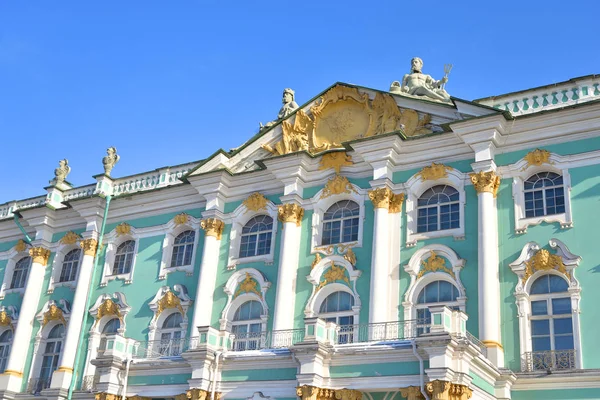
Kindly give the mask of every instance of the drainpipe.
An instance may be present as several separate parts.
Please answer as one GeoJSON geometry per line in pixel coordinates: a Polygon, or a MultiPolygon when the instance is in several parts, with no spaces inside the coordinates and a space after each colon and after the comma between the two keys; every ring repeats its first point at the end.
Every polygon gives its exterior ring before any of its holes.
{"type": "Polygon", "coordinates": [[[427,400],[431,400],[426,392],[424,385],[424,362],[422,357],[418,354],[415,340],[413,338],[412,343],[412,347],[413,353],[418,360],[419,360],[420,370],[420,389],[421,393],[424,397],[427,400]]]}
{"type": "Polygon", "coordinates": [[[216,383],[216,379],[218,370],[219,363],[219,359],[222,353],[221,351],[217,351],[216,354],[215,366],[214,366],[212,379],[211,386],[211,400],[215,400],[216,383]]]}
{"type": "Polygon", "coordinates": [[[124,381],[123,390],[122,397],[121,395],[122,400],[126,400],[127,387],[128,381],[128,377],[130,366],[133,361],[133,360],[130,355],[126,361],[126,367],[124,381]]]}
{"type": "Polygon", "coordinates": [[[15,223],[19,228],[23,234],[25,238],[25,242],[28,244],[31,244],[32,240],[30,236],[27,233],[24,228],[19,221],[19,217],[18,217],[17,213],[13,213],[13,218],[15,223]]]}
{"type": "Polygon", "coordinates": [[[85,310],[81,329],[78,340],[78,344],[75,356],[75,361],[73,369],[73,373],[71,383],[68,392],[67,400],[71,400],[77,380],[77,373],[80,362],[81,352],[84,332],[88,319],[88,310],[90,306],[91,298],[91,294],[94,287],[94,276],[99,260],[99,255],[101,248],[110,202],[112,197],[109,195],[105,197],[106,203],[99,236],[97,249],[92,269],[91,280],[86,300],[85,310]]]}

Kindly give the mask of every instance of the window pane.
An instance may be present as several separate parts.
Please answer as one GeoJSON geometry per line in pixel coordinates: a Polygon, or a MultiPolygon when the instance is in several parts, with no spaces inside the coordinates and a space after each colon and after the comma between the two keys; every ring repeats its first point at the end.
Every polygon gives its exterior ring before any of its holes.
{"type": "Polygon", "coordinates": [[[548,275],[549,283],[549,292],[554,293],[560,292],[564,292],[568,291],[568,284],[565,279],[555,275],[548,275]]]}
{"type": "Polygon", "coordinates": [[[531,290],[531,294],[540,294],[549,293],[549,275],[544,275],[540,277],[532,284],[531,290]]]}
{"type": "Polygon", "coordinates": [[[532,315],[546,315],[548,314],[547,307],[547,302],[548,301],[545,300],[541,301],[533,301],[531,304],[532,311],[532,315]]]}
{"type": "Polygon", "coordinates": [[[533,338],[532,341],[533,351],[546,351],[551,350],[551,346],[550,337],[541,337],[537,338],[533,338]]]}
{"type": "Polygon", "coordinates": [[[570,298],[562,298],[558,299],[552,299],[552,314],[554,315],[567,314],[571,314],[571,302],[570,298]]]}
{"type": "Polygon", "coordinates": [[[533,320],[531,321],[532,331],[532,335],[550,335],[549,320],[533,320]]]}
{"type": "Polygon", "coordinates": [[[555,350],[567,350],[574,349],[574,344],[573,337],[572,335],[568,335],[566,336],[560,336],[555,338],[555,350]]]}
{"type": "Polygon", "coordinates": [[[572,318],[561,318],[559,319],[554,319],[554,333],[555,335],[566,334],[572,334],[573,330],[572,323],[572,318]]]}

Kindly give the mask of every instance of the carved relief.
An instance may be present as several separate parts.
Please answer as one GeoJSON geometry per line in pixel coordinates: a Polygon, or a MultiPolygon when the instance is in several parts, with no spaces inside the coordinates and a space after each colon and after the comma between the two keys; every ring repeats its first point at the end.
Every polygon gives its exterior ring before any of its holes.
{"type": "Polygon", "coordinates": [[[420,387],[416,386],[410,386],[405,388],[401,388],[400,391],[401,395],[407,399],[408,400],[420,400],[424,399],[424,396],[422,395],[420,387]]]}
{"type": "Polygon", "coordinates": [[[106,299],[99,307],[97,313],[96,320],[100,320],[104,316],[109,315],[113,315],[121,320],[122,318],[121,313],[118,306],[115,302],[110,299],[106,299]]]}
{"type": "Polygon", "coordinates": [[[55,320],[59,321],[66,325],[66,322],[64,317],[63,312],[56,304],[51,304],[48,309],[43,315],[43,319],[42,326],[44,326],[49,322],[55,320]]]}
{"type": "Polygon", "coordinates": [[[318,253],[316,253],[313,261],[311,265],[311,269],[312,269],[320,262],[322,258],[320,254],[318,253]]]}
{"type": "Polygon", "coordinates": [[[50,250],[46,249],[42,247],[34,247],[29,249],[29,253],[32,258],[32,262],[35,263],[45,266],[47,265],[48,259],[50,255],[50,250]]]}
{"type": "Polygon", "coordinates": [[[26,250],[27,248],[27,246],[25,242],[21,239],[19,239],[17,243],[14,247],[14,249],[18,252],[22,252],[26,250]]]}
{"type": "Polygon", "coordinates": [[[385,187],[386,188],[380,188],[374,189],[368,192],[369,197],[373,204],[374,208],[383,208],[388,209],[389,205],[390,199],[393,193],[389,188],[385,187]]]}
{"type": "Polygon", "coordinates": [[[240,283],[236,292],[234,298],[238,296],[243,293],[254,293],[262,299],[262,294],[258,287],[258,282],[252,278],[250,274],[246,273],[245,279],[240,283]]]}
{"type": "Polygon", "coordinates": [[[437,256],[437,254],[432,249],[430,257],[426,261],[422,261],[422,267],[417,276],[417,278],[421,278],[425,273],[431,272],[442,271],[450,275],[455,279],[455,274],[451,269],[447,268],[445,264],[446,262],[445,258],[437,256]]]}
{"type": "Polygon", "coordinates": [[[182,225],[188,223],[189,220],[189,216],[185,213],[180,213],[174,217],[174,221],[176,225],[177,226],[182,225]]]}
{"type": "Polygon", "coordinates": [[[60,242],[65,245],[70,245],[75,244],[80,238],[81,240],[81,236],[71,231],[68,231],[60,240],[60,242]]]}
{"type": "Polygon", "coordinates": [[[222,233],[225,225],[223,221],[219,219],[215,218],[208,218],[203,220],[202,220],[200,224],[201,228],[205,231],[206,236],[212,236],[217,238],[217,240],[221,240],[222,233]]]}
{"type": "Polygon", "coordinates": [[[405,199],[405,195],[402,193],[398,194],[392,194],[391,198],[390,199],[388,212],[391,213],[398,213],[402,210],[402,205],[405,199]]]}
{"type": "Polygon", "coordinates": [[[346,254],[344,254],[343,258],[348,261],[348,262],[354,266],[356,266],[357,261],[356,256],[352,249],[353,248],[348,248],[346,254]]]}
{"type": "Polygon", "coordinates": [[[500,185],[500,177],[496,173],[492,171],[486,172],[481,171],[476,173],[469,173],[471,181],[475,188],[478,193],[487,192],[493,193],[494,197],[496,196],[498,189],[500,185]]]}
{"type": "Polygon", "coordinates": [[[181,304],[181,300],[173,292],[169,290],[170,291],[166,291],[162,298],[157,302],[156,316],[159,316],[164,310],[168,309],[177,308],[183,316],[185,314],[181,304]]]}
{"type": "Polygon", "coordinates": [[[523,278],[523,282],[527,281],[532,274],[536,271],[542,271],[555,269],[566,276],[568,280],[569,278],[568,273],[561,257],[557,255],[551,254],[548,250],[544,249],[539,249],[535,254],[530,260],[526,262],[525,274],[523,278]]]}
{"type": "MultiPolygon", "coordinates": [[[[202,389],[195,388],[187,391],[186,394],[187,399],[192,400],[207,400],[211,399],[211,393],[207,391],[202,389]]],[[[214,400],[219,400],[221,397],[221,393],[219,392],[215,392],[214,396],[214,400]]]]}
{"type": "Polygon", "coordinates": [[[95,255],[97,248],[98,243],[96,239],[91,238],[89,239],[83,240],[80,242],[80,246],[82,249],[85,255],[91,256],[95,256],[95,255]]]}
{"type": "Polygon", "coordinates": [[[113,394],[103,392],[101,393],[96,393],[95,396],[95,400],[121,400],[121,396],[113,394]]]}
{"type": "Polygon", "coordinates": [[[361,400],[362,398],[362,392],[358,391],[359,390],[345,389],[336,389],[335,392],[335,398],[338,400],[361,400]]]}
{"type": "Polygon", "coordinates": [[[256,192],[252,194],[242,202],[246,208],[246,212],[251,211],[256,212],[261,211],[265,209],[268,201],[262,194],[256,192]]]}
{"type": "Polygon", "coordinates": [[[423,181],[432,180],[437,180],[443,178],[448,178],[448,171],[452,171],[454,168],[447,166],[443,164],[438,164],[433,162],[430,166],[425,167],[418,173],[423,181]]]}
{"type": "Polygon", "coordinates": [[[322,192],[321,198],[326,198],[330,196],[344,193],[349,194],[353,192],[356,193],[356,191],[352,185],[347,178],[340,175],[337,175],[332,178],[328,180],[322,192]]]}
{"type": "Polygon", "coordinates": [[[283,204],[278,207],[278,218],[282,223],[289,222],[294,222],[298,226],[302,225],[301,224],[304,213],[304,209],[300,206],[294,203],[290,203],[286,204],[283,204]]]}
{"type": "Polygon", "coordinates": [[[6,310],[2,310],[1,312],[0,310],[0,326],[6,327],[7,326],[12,326],[12,320],[10,316],[6,310]]]}
{"type": "Polygon", "coordinates": [[[130,234],[131,230],[131,226],[128,223],[124,222],[116,226],[115,230],[118,236],[130,234]]]}
{"type": "Polygon", "coordinates": [[[320,161],[319,170],[325,170],[330,168],[334,169],[335,173],[338,174],[340,173],[342,167],[347,166],[353,165],[352,158],[344,152],[330,152],[332,153],[327,153],[322,156],[320,161]]]}
{"type": "Polygon", "coordinates": [[[345,268],[340,266],[336,266],[332,261],[330,268],[323,274],[323,281],[320,282],[316,289],[317,291],[319,290],[328,284],[341,280],[350,285],[349,280],[345,272],[345,268]]]}
{"type": "Polygon", "coordinates": [[[297,396],[302,400],[335,400],[333,399],[342,400],[362,400],[362,392],[350,389],[325,389],[307,385],[296,387],[297,396]]]}
{"type": "Polygon", "coordinates": [[[538,148],[526,154],[524,158],[527,162],[526,168],[530,166],[539,166],[545,164],[545,163],[552,164],[550,161],[550,152],[546,150],[540,149],[538,148]]]}
{"type": "Polygon", "coordinates": [[[425,387],[427,392],[431,396],[431,400],[449,400],[449,394],[451,383],[446,381],[434,380],[434,381],[426,383],[425,387]]]}

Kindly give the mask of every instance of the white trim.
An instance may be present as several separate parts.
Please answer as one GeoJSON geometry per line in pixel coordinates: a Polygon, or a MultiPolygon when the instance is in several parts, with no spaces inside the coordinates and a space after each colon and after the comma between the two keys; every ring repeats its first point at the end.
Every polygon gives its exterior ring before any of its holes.
{"type": "Polygon", "coordinates": [[[224,290],[228,297],[227,303],[221,314],[220,325],[220,330],[231,331],[232,324],[235,313],[240,306],[246,302],[252,300],[257,301],[261,304],[263,311],[261,315],[262,327],[262,332],[266,331],[266,322],[268,319],[268,305],[265,299],[267,290],[272,285],[261,272],[253,268],[243,268],[233,273],[230,277],[225,285],[224,290]],[[250,277],[258,282],[261,296],[251,292],[242,293],[237,296],[235,294],[238,286],[246,277],[247,272],[250,277]]]}
{"type": "Polygon", "coordinates": [[[278,226],[278,208],[273,202],[267,201],[265,209],[257,212],[253,212],[246,207],[243,203],[227,216],[225,223],[231,224],[231,228],[229,242],[228,269],[234,269],[236,265],[257,262],[273,263],[274,259],[275,242],[278,226]],[[242,232],[243,228],[251,219],[261,215],[267,215],[272,218],[273,224],[270,248],[270,252],[267,254],[248,257],[239,257],[242,232]]]}
{"type": "Polygon", "coordinates": [[[115,229],[105,236],[105,243],[107,243],[107,248],[102,278],[100,284],[101,287],[106,286],[108,282],[116,279],[123,280],[126,285],[132,283],[139,247],[139,238],[136,231],[136,228],[130,226],[130,233],[118,236],[115,229]],[[130,240],[134,241],[134,253],[131,268],[129,273],[119,274],[113,275],[112,272],[116,256],[116,252],[119,246],[125,242],[130,240]]]}
{"type": "Polygon", "coordinates": [[[188,294],[187,289],[184,285],[177,284],[173,286],[173,290],[168,286],[162,286],[157,292],[153,299],[149,304],[150,309],[153,311],[153,317],[149,325],[148,339],[149,343],[156,340],[160,340],[160,337],[162,326],[167,318],[174,313],[181,313],[182,315],[182,323],[180,324],[182,332],[181,340],[186,337],[188,325],[188,318],[187,314],[192,301],[188,294]],[[173,292],[179,299],[183,313],[177,308],[165,309],[161,314],[157,316],[156,313],[158,309],[158,303],[167,292],[173,292]]]}
{"type": "Polygon", "coordinates": [[[465,233],[465,211],[466,197],[464,188],[467,175],[455,169],[447,170],[448,177],[435,180],[423,180],[420,173],[416,173],[406,182],[404,186],[407,192],[406,206],[407,224],[407,231],[406,246],[411,247],[416,245],[417,241],[422,240],[449,236],[453,236],[456,240],[460,240],[464,239],[465,233]],[[447,185],[452,187],[459,192],[459,228],[417,233],[417,205],[419,197],[427,190],[438,185],[447,185]]]}
{"type": "Polygon", "coordinates": [[[162,256],[158,276],[158,280],[164,280],[167,274],[177,271],[181,271],[185,272],[187,276],[192,276],[193,274],[199,244],[200,230],[200,220],[188,215],[188,219],[187,223],[179,225],[175,224],[175,217],[166,224],[162,225],[165,236],[163,240],[162,251],[162,256]],[[182,233],[191,230],[195,233],[191,263],[188,265],[182,266],[170,267],[173,251],[175,238],[182,233]]]}
{"type": "Polygon", "coordinates": [[[84,254],[78,242],[74,244],[65,245],[61,243],[57,249],[52,264],[52,270],[49,281],[47,293],[53,293],[56,287],[68,287],[74,290],[76,287],[79,274],[84,254]],[[80,256],[78,262],[77,271],[74,281],[59,282],[62,271],[63,262],[66,255],[71,251],[76,249],[80,251],[80,256]]]}
{"type": "Polygon", "coordinates": [[[29,246],[25,251],[17,252],[14,248],[9,252],[7,254],[8,261],[5,268],[3,280],[2,285],[0,288],[0,300],[3,300],[7,294],[14,293],[18,293],[23,295],[27,286],[27,282],[29,279],[29,274],[31,271],[31,263],[29,269],[28,277],[24,287],[11,289],[10,286],[16,263],[20,260],[25,257],[30,257],[28,250],[29,246]]]}

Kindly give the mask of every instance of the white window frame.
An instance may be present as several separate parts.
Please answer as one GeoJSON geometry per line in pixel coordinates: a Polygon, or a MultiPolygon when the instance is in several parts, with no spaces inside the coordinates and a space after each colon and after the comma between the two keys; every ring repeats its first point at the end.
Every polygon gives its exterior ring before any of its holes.
{"type": "Polygon", "coordinates": [[[466,175],[456,169],[447,169],[447,177],[434,180],[423,180],[422,175],[418,172],[410,178],[404,185],[407,193],[406,204],[407,226],[407,230],[406,247],[415,247],[418,241],[428,239],[452,236],[456,240],[463,240],[465,235],[465,214],[466,196],[464,187],[465,185],[466,175]],[[457,228],[427,232],[417,232],[418,228],[417,224],[418,220],[418,199],[430,188],[442,185],[452,186],[459,194],[459,227],[457,228]]]}
{"type": "Polygon", "coordinates": [[[228,269],[234,269],[237,265],[257,262],[263,262],[268,264],[272,264],[274,260],[276,237],[278,229],[278,212],[277,205],[268,200],[264,209],[256,212],[248,209],[243,203],[225,218],[226,224],[231,224],[228,263],[228,269]],[[253,218],[261,215],[267,215],[273,219],[273,224],[270,248],[270,253],[248,257],[239,257],[243,227],[253,218]]]}
{"type": "Polygon", "coordinates": [[[176,284],[172,289],[168,286],[162,286],[157,292],[153,299],[149,304],[150,309],[152,310],[154,314],[149,326],[148,337],[149,342],[156,344],[161,340],[162,326],[167,318],[174,313],[181,313],[183,322],[179,325],[181,325],[182,334],[181,339],[184,340],[187,334],[189,320],[188,319],[188,311],[192,301],[188,294],[187,289],[184,285],[176,284]],[[164,309],[161,314],[157,316],[156,313],[158,309],[158,303],[169,290],[176,295],[179,299],[183,312],[177,308],[164,309]]]}
{"type": "MultiPolygon", "coordinates": [[[[2,258],[8,259],[4,272],[4,275],[2,285],[0,288],[0,300],[3,300],[7,294],[14,293],[24,294],[26,285],[22,288],[11,289],[10,286],[15,267],[17,262],[24,257],[30,257],[28,250],[31,247],[27,246],[24,251],[17,251],[14,247],[7,252],[4,253],[2,258]]],[[[30,268],[31,271],[31,265],[30,268]]]]}
{"type": "Polygon", "coordinates": [[[528,242],[523,248],[518,259],[509,265],[512,271],[519,277],[514,294],[518,312],[519,328],[519,340],[522,365],[525,360],[525,354],[532,352],[531,323],[531,300],[538,300],[547,295],[530,295],[531,285],[540,277],[547,274],[556,275],[566,280],[569,286],[568,291],[571,300],[574,348],[575,352],[575,369],[583,369],[583,363],[580,327],[580,310],[581,288],[579,282],[575,277],[575,270],[582,258],[570,252],[566,245],[557,239],[550,239],[550,247],[556,250],[556,254],[562,258],[568,277],[555,270],[537,271],[530,276],[527,281],[523,282],[526,269],[526,262],[542,248],[535,242],[528,242]]]}
{"type": "MultiPolygon", "coordinates": [[[[13,346],[15,329],[11,326],[2,327],[4,328],[0,330],[0,336],[4,334],[4,333],[8,331],[12,332],[12,338],[10,342],[8,342],[9,349],[8,353],[6,357],[6,367],[8,364],[8,359],[10,358],[10,354],[12,350],[13,346]]],[[[0,375],[2,372],[3,374],[5,369],[0,369],[0,375]]]]}
{"type": "Polygon", "coordinates": [[[74,289],[76,288],[78,278],[83,260],[83,251],[79,245],[79,243],[66,245],[61,243],[56,252],[52,264],[52,270],[47,291],[48,294],[53,293],[56,287],[68,287],[74,289]],[[76,277],[74,281],[64,282],[59,282],[65,256],[71,251],[76,249],[80,250],[80,254],[76,277]]]}
{"type": "Polygon", "coordinates": [[[175,221],[177,217],[175,217],[165,225],[166,230],[162,248],[163,248],[158,277],[159,280],[164,280],[169,273],[180,271],[185,272],[187,276],[192,276],[193,274],[196,263],[196,255],[198,252],[200,233],[200,220],[188,215],[187,216],[187,222],[178,225],[175,221]],[[170,267],[174,246],[174,242],[177,236],[182,233],[190,230],[195,232],[194,245],[191,262],[189,265],[170,267]]]}
{"type": "Polygon", "coordinates": [[[139,238],[134,227],[130,227],[130,234],[117,235],[116,229],[112,231],[104,237],[107,244],[107,249],[105,258],[104,269],[100,285],[102,287],[106,286],[109,281],[116,280],[123,280],[125,284],[131,284],[133,279],[139,248],[139,238]],[[123,243],[130,240],[133,240],[135,244],[131,269],[129,273],[118,274],[114,275],[112,273],[118,247],[123,243]]]}
{"type": "Polygon", "coordinates": [[[267,331],[268,311],[269,309],[266,300],[266,293],[271,284],[261,272],[253,268],[243,268],[234,272],[230,277],[225,285],[224,290],[228,297],[227,303],[221,314],[220,325],[220,329],[229,332],[232,330],[232,324],[235,313],[239,307],[247,301],[254,300],[261,303],[263,310],[263,314],[261,314],[261,332],[267,331]],[[237,296],[235,296],[238,287],[246,278],[246,274],[249,274],[251,278],[257,281],[258,283],[261,296],[251,292],[241,293],[237,296]]]}

